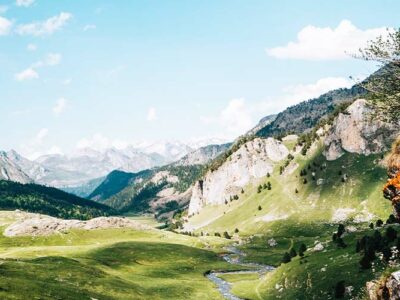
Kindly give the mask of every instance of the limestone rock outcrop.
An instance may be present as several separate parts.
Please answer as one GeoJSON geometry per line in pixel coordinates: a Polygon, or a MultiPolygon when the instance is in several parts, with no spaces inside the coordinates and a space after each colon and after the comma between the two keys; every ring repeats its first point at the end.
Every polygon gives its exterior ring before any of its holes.
{"type": "Polygon", "coordinates": [[[87,221],[73,220],[66,220],[39,214],[24,213],[23,217],[7,227],[4,231],[4,235],[9,237],[18,236],[45,236],[58,233],[62,233],[72,229],[79,229],[88,230],[112,228],[129,228],[137,230],[148,230],[152,228],[126,218],[114,217],[99,217],[87,221]]]}
{"type": "Polygon", "coordinates": [[[254,179],[260,178],[265,176],[273,171],[274,163],[278,162],[286,158],[290,151],[280,142],[272,138],[264,139],[256,138],[253,140],[245,143],[234,153],[215,171],[210,171],[200,180],[195,183],[192,194],[189,207],[189,215],[197,213],[206,205],[217,205],[222,204],[226,201],[229,201],[230,197],[240,193],[242,188],[254,179]]]}
{"type": "Polygon", "coordinates": [[[346,152],[361,154],[366,155],[383,152],[389,149],[391,144],[400,132],[400,126],[386,123],[374,117],[372,109],[366,100],[362,99],[358,99],[347,108],[345,112],[339,114],[329,131],[325,140],[325,147],[326,145],[325,155],[328,160],[334,160],[340,157],[346,152]]]}
{"type": "Polygon", "coordinates": [[[392,272],[389,277],[382,281],[373,281],[367,282],[366,287],[368,296],[370,300],[396,300],[400,299],[400,271],[392,272]]]}

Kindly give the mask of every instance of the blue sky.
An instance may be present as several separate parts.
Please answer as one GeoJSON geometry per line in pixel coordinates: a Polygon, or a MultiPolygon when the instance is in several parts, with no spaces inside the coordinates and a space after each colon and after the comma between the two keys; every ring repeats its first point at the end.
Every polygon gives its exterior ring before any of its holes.
{"type": "Polygon", "coordinates": [[[175,1],[103,1],[1,0],[0,5],[0,86],[2,91],[0,101],[0,149],[15,149],[31,157],[41,154],[61,151],[66,153],[78,146],[88,145],[96,147],[115,146],[120,147],[136,141],[183,140],[212,137],[234,138],[252,126],[263,116],[280,111],[287,106],[337,87],[351,85],[349,76],[365,76],[375,70],[375,65],[352,59],[343,51],[352,52],[367,40],[384,32],[384,27],[397,27],[400,8],[400,1],[343,0],[339,1],[215,1],[211,0],[175,1]]]}

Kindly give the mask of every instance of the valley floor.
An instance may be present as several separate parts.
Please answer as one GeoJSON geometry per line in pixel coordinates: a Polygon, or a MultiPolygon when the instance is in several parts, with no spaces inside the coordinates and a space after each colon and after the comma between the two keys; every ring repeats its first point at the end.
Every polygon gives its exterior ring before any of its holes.
{"type": "MultiPolygon", "coordinates": [[[[218,255],[226,241],[222,239],[212,238],[197,238],[156,230],[137,231],[130,229],[102,229],[89,231],[79,230],[72,230],[66,233],[43,237],[0,237],[0,299],[223,299],[215,287],[204,275],[208,270],[226,270],[238,268],[223,261],[218,255]],[[212,247],[213,251],[204,249],[212,247]]],[[[0,212],[0,223],[3,229],[13,221],[12,212],[0,212]]]]}
{"type": "MultiPolygon", "coordinates": [[[[273,232],[241,237],[235,241],[217,237],[205,236],[193,237],[155,229],[145,230],[136,230],[124,228],[116,229],[74,230],[49,236],[0,237],[0,299],[224,299],[214,283],[205,276],[209,271],[232,271],[252,269],[251,265],[246,266],[229,263],[222,258],[222,254],[238,250],[241,262],[275,266],[275,270],[268,272],[255,272],[217,273],[217,276],[231,285],[230,292],[237,299],[334,299],[334,288],[336,283],[343,280],[350,293],[346,294],[345,299],[364,299],[366,282],[378,277],[384,272],[386,267],[378,261],[373,269],[361,271],[359,265],[360,254],[355,252],[355,242],[365,234],[372,234],[373,230],[364,224],[357,228],[357,232],[347,233],[344,238],[347,248],[340,248],[331,241],[331,233],[337,229],[331,225],[322,223],[304,224],[277,221],[273,232]],[[283,254],[293,247],[297,250],[302,242],[310,246],[303,259],[296,255],[288,264],[281,264],[283,254]],[[312,251],[316,240],[320,241],[324,247],[323,251],[312,251]],[[273,247],[268,244],[272,238],[277,242],[273,247]]],[[[14,221],[13,212],[0,212],[0,225],[2,230],[14,221]]],[[[149,218],[135,218],[147,224],[158,225],[149,218]]],[[[382,235],[386,228],[381,228],[382,235]]],[[[234,254],[228,257],[235,258],[234,254]]]]}

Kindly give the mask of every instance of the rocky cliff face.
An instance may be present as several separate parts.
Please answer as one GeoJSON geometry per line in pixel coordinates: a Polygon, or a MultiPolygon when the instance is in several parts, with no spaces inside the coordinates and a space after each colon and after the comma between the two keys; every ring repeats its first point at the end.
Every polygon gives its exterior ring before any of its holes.
{"type": "Polygon", "coordinates": [[[367,293],[370,300],[396,300],[400,299],[400,270],[395,272],[391,273],[391,275],[385,279],[381,281],[371,281],[366,283],[367,293]]]}
{"type": "Polygon", "coordinates": [[[326,148],[325,155],[328,160],[335,160],[346,152],[355,153],[366,155],[382,152],[388,150],[391,144],[400,132],[400,128],[398,125],[388,124],[373,117],[372,110],[365,99],[359,99],[349,106],[347,110],[339,115],[330,129],[325,140],[325,144],[326,148]]]}
{"type": "Polygon", "coordinates": [[[206,205],[215,205],[222,204],[232,196],[240,193],[241,189],[253,179],[260,178],[265,176],[273,171],[274,163],[285,159],[289,153],[288,149],[280,142],[272,138],[265,139],[257,138],[242,145],[239,150],[232,154],[223,165],[213,172],[209,171],[204,178],[196,182],[193,189],[189,207],[189,215],[197,213],[206,205]]]}
{"type": "Polygon", "coordinates": [[[32,181],[28,175],[22,171],[20,167],[11,160],[8,156],[6,152],[0,151],[0,179],[13,181],[21,183],[31,183],[32,181]]]}

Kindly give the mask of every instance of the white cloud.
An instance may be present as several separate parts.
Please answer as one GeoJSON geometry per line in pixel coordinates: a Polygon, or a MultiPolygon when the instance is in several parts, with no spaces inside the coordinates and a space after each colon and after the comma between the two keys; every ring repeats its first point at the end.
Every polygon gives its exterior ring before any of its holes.
{"type": "Polygon", "coordinates": [[[18,26],[16,32],[21,35],[29,35],[38,36],[51,35],[56,31],[60,29],[72,18],[72,14],[64,12],[62,12],[58,15],[50,18],[44,21],[25,24],[18,26]]]}
{"type": "Polygon", "coordinates": [[[78,141],[77,145],[76,143],[76,148],[80,149],[85,148],[89,148],[94,149],[100,151],[111,148],[122,149],[126,148],[130,144],[127,142],[122,140],[114,139],[110,139],[102,134],[101,133],[97,133],[92,136],[93,137],[88,138],[84,138],[78,141]]]}
{"type": "Polygon", "coordinates": [[[57,65],[61,62],[61,58],[62,58],[61,54],[57,53],[49,53],[46,57],[44,61],[40,62],[41,66],[53,66],[57,65]]]}
{"type": "Polygon", "coordinates": [[[225,138],[234,138],[246,132],[253,127],[255,122],[253,116],[254,114],[251,107],[247,106],[245,101],[242,97],[237,99],[232,99],[225,108],[221,110],[219,114],[215,117],[208,117],[202,116],[200,119],[204,124],[209,125],[219,125],[224,132],[222,133],[225,138]]]}
{"type": "Polygon", "coordinates": [[[37,62],[33,64],[28,68],[19,73],[15,74],[14,77],[17,81],[21,81],[31,79],[35,79],[39,78],[39,75],[36,69],[41,67],[52,66],[58,65],[60,62],[62,57],[61,54],[55,53],[51,53],[46,56],[44,60],[37,61],[37,62]]]}
{"type": "Polygon", "coordinates": [[[40,157],[44,155],[56,155],[54,154],[62,155],[64,154],[60,147],[54,145],[48,149],[46,149],[42,147],[41,148],[40,150],[35,150],[23,148],[22,153],[24,156],[31,160],[35,160],[40,157]]]}
{"type": "Polygon", "coordinates": [[[353,83],[351,80],[341,77],[329,77],[320,79],[313,83],[305,84],[299,84],[285,87],[282,91],[282,95],[277,98],[254,102],[249,102],[242,98],[231,100],[225,108],[220,111],[216,116],[203,116],[199,118],[204,125],[209,126],[215,130],[227,139],[233,139],[253,128],[261,118],[271,114],[278,113],[290,106],[300,103],[302,101],[315,98],[329,91],[340,88],[352,87],[353,83]]]}
{"type": "Polygon", "coordinates": [[[72,81],[72,79],[68,78],[62,81],[63,86],[64,85],[69,85],[72,81]]]}
{"type": "Polygon", "coordinates": [[[157,119],[157,115],[156,110],[154,107],[150,107],[147,114],[147,121],[155,121],[157,119]]]}
{"type": "Polygon", "coordinates": [[[329,91],[340,88],[347,88],[351,87],[354,83],[349,79],[342,77],[328,77],[317,80],[315,83],[307,84],[300,84],[286,87],[283,92],[286,92],[285,98],[292,99],[294,103],[301,101],[311,99],[319,96],[329,91]]]}
{"type": "Polygon", "coordinates": [[[48,136],[48,134],[49,130],[46,128],[42,128],[36,135],[34,141],[35,144],[41,144],[43,142],[44,138],[48,136]]]}
{"type": "Polygon", "coordinates": [[[32,68],[28,68],[24,70],[16,74],[15,74],[14,78],[18,81],[23,81],[28,80],[35,79],[39,78],[39,74],[32,68]]]}
{"type": "Polygon", "coordinates": [[[42,128],[26,143],[20,145],[20,153],[29,159],[34,160],[43,155],[63,154],[62,150],[58,146],[54,145],[50,147],[46,144],[46,139],[49,134],[48,128],[42,128]]]}
{"type": "Polygon", "coordinates": [[[326,27],[317,27],[309,25],[300,30],[297,36],[297,40],[290,42],[285,46],[266,49],[268,55],[281,59],[293,59],[316,60],[333,60],[350,58],[350,54],[356,54],[359,48],[366,46],[367,42],[374,39],[379,36],[387,34],[387,28],[383,27],[363,30],[356,27],[348,20],[342,20],[336,28],[326,27]]]}
{"type": "Polygon", "coordinates": [[[8,35],[10,32],[12,26],[12,22],[9,20],[5,18],[0,16],[0,36],[3,35],[8,35]]]}
{"type": "Polygon", "coordinates": [[[2,14],[6,12],[7,12],[8,8],[8,7],[4,5],[0,5],[0,14],[2,14]]]}
{"type": "Polygon", "coordinates": [[[59,98],[56,102],[56,103],[52,110],[55,115],[59,115],[63,112],[64,112],[67,106],[67,100],[64,98],[59,98]]]}
{"type": "Polygon", "coordinates": [[[299,84],[285,87],[282,91],[282,95],[279,97],[274,99],[270,99],[260,102],[257,109],[258,111],[265,112],[265,115],[276,113],[281,111],[290,106],[295,105],[303,101],[315,98],[329,91],[340,88],[349,88],[355,83],[349,79],[342,77],[327,77],[317,80],[316,82],[307,84],[299,84]]]}
{"type": "Polygon", "coordinates": [[[31,66],[35,68],[36,68],[48,66],[53,66],[57,65],[61,62],[62,56],[61,54],[57,53],[49,53],[44,59],[36,62],[31,66]]]}
{"type": "Polygon", "coordinates": [[[28,7],[32,5],[35,1],[36,0],[16,0],[16,5],[19,6],[28,7]]]}
{"type": "Polygon", "coordinates": [[[37,46],[36,45],[31,43],[32,44],[28,44],[27,46],[27,50],[29,51],[33,51],[37,50],[37,46]]]}
{"type": "Polygon", "coordinates": [[[89,25],[85,25],[83,29],[83,31],[87,31],[96,29],[96,25],[92,24],[87,24],[89,25]]]}

